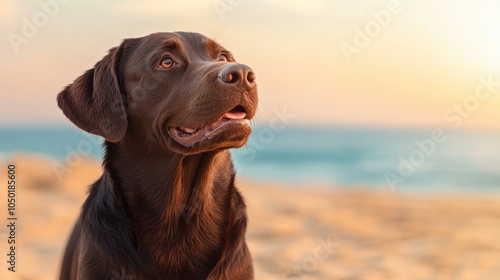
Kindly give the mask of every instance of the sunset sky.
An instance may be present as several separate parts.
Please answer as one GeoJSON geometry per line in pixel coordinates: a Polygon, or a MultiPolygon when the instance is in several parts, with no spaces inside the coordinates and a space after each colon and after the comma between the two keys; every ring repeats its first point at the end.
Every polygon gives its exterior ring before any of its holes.
{"type": "Polygon", "coordinates": [[[293,122],[298,124],[415,127],[449,127],[460,119],[462,127],[470,128],[500,129],[500,15],[500,1],[367,1],[322,0],[318,1],[267,1],[261,0],[171,1],[163,0],[135,1],[59,0],[68,3],[55,5],[56,0],[26,1],[3,0],[0,5],[0,32],[3,38],[0,42],[0,78],[2,89],[0,93],[0,124],[63,124],[68,122],[57,107],[55,97],[60,90],[103,57],[108,49],[119,44],[123,38],[142,36],[159,31],[192,31],[211,36],[234,53],[237,60],[251,66],[256,73],[260,89],[261,104],[257,123],[265,124],[280,111],[295,115],[293,122]],[[34,17],[43,24],[20,43],[13,44],[13,38],[22,38],[26,21],[33,23],[34,17]],[[44,6],[38,3],[50,3],[48,19],[43,25],[44,6]],[[345,55],[346,46],[355,51],[349,57],[345,55]],[[481,80],[491,80],[488,88],[481,80]],[[474,95],[477,91],[483,94],[480,99],[474,95]],[[465,103],[461,114],[456,111],[465,103]]]}

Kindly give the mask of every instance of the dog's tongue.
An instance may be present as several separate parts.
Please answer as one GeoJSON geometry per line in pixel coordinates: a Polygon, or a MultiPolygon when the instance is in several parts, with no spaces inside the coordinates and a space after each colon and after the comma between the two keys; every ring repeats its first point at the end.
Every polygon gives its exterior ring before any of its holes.
{"type": "Polygon", "coordinates": [[[228,112],[224,114],[223,118],[232,119],[244,119],[246,115],[246,113],[244,112],[228,112]]]}

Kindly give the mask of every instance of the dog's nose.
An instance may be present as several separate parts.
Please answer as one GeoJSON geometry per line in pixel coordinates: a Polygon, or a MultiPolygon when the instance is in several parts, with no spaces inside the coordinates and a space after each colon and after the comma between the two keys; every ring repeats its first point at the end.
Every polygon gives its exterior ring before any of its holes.
{"type": "Polygon", "coordinates": [[[243,64],[230,64],[225,66],[220,70],[218,74],[218,78],[223,82],[227,84],[232,84],[239,85],[243,87],[247,90],[249,90],[255,86],[255,75],[251,68],[243,64]]]}

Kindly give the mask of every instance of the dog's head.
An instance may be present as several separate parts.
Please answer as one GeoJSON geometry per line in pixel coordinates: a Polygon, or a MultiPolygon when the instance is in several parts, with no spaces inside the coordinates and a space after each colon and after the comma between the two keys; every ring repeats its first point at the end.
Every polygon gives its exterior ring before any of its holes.
{"type": "Polygon", "coordinates": [[[236,147],[240,147],[245,144],[251,132],[249,120],[253,118],[257,109],[258,98],[254,72],[248,66],[236,62],[232,54],[214,41],[199,34],[177,32],[175,33],[157,33],[145,37],[125,40],[120,46],[110,50],[109,54],[62,91],[57,97],[59,106],[70,120],[83,130],[99,135],[111,142],[119,142],[127,138],[133,137],[142,141],[151,141],[167,150],[185,154],[200,153],[206,151],[236,147]]]}

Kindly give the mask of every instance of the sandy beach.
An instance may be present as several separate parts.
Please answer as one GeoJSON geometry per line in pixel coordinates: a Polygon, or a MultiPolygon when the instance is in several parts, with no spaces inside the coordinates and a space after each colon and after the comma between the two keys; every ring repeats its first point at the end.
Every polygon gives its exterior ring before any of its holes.
{"type": "MultiPolygon", "coordinates": [[[[387,190],[371,191],[367,189],[349,190],[337,187],[307,185],[294,187],[264,182],[252,182],[241,180],[237,183],[247,202],[249,218],[247,241],[254,259],[256,279],[451,279],[500,279],[500,205],[498,196],[462,195],[445,196],[413,195],[387,190]]],[[[8,272],[7,267],[7,226],[0,226],[0,250],[1,254],[0,279],[31,279],[35,280],[56,279],[65,245],[86,195],[87,186],[99,177],[102,171],[99,161],[86,159],[64,174],[61,181],[51,167],[53,160],[40,156],[17,155],[7,160],[16,164],[18,178],[16,214],[18,218],[16,273],[8,272]]],[[[1,163],[0,181],[4,186],[0,192],[0,219],[3,225],[7,220],[7,193],[6,162],[1,163]]]]}

